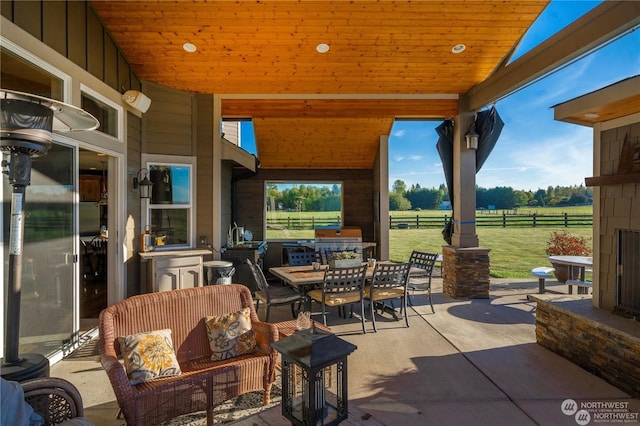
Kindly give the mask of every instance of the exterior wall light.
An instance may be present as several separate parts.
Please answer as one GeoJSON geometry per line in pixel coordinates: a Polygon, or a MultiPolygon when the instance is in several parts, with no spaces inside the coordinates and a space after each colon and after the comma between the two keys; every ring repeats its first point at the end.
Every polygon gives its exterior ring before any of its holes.
{"type": "Polygon", "coordinates": [[[139,170],[133,178],[133,189],[140,189],[140,199],[147,199],[151,198],[152,188],[153,184],[148,178],[148,170],[144,168],[139,170]],[[145,173],[141,181],[140,179],[140,173],[145,173]]]}
{"type": "Polygon", "coordinates": [[[468,131],[465,136],[467,147],[467,149],[472,149],[476,150],[478,148],[479,136],[476,131],[475,121],[475,117],[474,116],[474,120],[470,126],[468,131]]]}

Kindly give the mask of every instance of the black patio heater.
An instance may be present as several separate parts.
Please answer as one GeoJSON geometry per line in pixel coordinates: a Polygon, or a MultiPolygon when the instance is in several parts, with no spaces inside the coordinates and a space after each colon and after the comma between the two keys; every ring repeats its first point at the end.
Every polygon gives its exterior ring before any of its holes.
{"type": "Polygon", "coordinates": [[[337,425],[348,417],[348,403],[347,356],[357,349],[356,346],[339,338],[333,334],[316,328],[314,323],[312,328],[299,331],[272,344],[272,347],[282,354],[282,414],[294,425],[316,426],[321,425],[337,425]],[[334,388],[330,389],[326,379],[328,371],[334,364],[336,369],[334,388]],[[301,378],[301,385],[297,386],[296,379],[301,378]]]}
{"type": "Polygon", "coordinates": [[[47,358],[40,354],[19,354],[19,333],[22,275],[22,261],[25,195],[26,188],[30,183],[32,158],[45,155],[52,143],[52,134],[54,118],[68,130],[93,130],[100,124],[93,116],[78,108],[50,99],[20,92],[0,89],[0,151],[8,155],[10,159],[2,161],[2,168],[7,167],[9,183],[13,186],[11,207],[8,278],[8,287],[6,305],[5,343],[4,357],[1,361],[0,374],[5,380],[22,381],[33,378],[49,376],[49,363],[47,358]]]}

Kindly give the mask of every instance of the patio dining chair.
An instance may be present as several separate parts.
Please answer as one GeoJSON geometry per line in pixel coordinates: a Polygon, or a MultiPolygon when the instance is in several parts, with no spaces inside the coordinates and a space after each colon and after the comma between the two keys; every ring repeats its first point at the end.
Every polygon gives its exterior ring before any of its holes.
{"type": "Polygon", "coordinates": [[[369,305],[373,325],[373,329],[377,332],[376,323],[376,309],[378,305],[382,306],[382,310],[384,313],[384,301],[390,301],[393,310],[393,299],[400,299],[400,314],[404,312],[405,324],[409,327],[407,307],[407,287],[409,278],[409,274],[411,265],[408,263],[377,263],[374,270],[371,282],[365,286],[364,298],[369,301],[369,305]]]}
{"type": "Polygon", "coordinates": [[[330,268],[326,270],[323,283],[321,289],[313,289],[306,294],[310,299],[322,303],[323,324],[327,326],[326,317],[326,306],[342,308],[345,305],[350,305],[359,303],[361,308],[361,320],[363,333],[366,333],[365,325],[364,306],[364,287],[366,276],[367,264],[355,267],[341,268],[330,268]]]}
{"type": "Polygon", "coordinates": [[[289,266],[302,266],[311,265],[315,262],[321,262],[321,257],[320,253],[316,251],[312,251],[298,252],[290,251],[288,254],[288,260],[289,266]]]}
{"type": "Polygon", "coordinates": [[[260,301],[264,302],[266,306],[266,315],[265,322],[269,322],[270,310],[272,306],[290,305],[293,318],[297,315],[295,304],[298,303],[298,311],[304,304],[305,300],[305,296],[289,286],[280,286],[270,285],[261,269],[249,259],[245,260],[254,277],[257,288],[255,292],[256,304],[256,312],[258,312],[260,301]]]}
{"type": "MultiPolygon", "coordinates": [[[[431,286],[433,271],[438,255],[437,253],[427,253],[414,250],[410,255],[409,262],[412,268],[417,268],[425,271],[419,275],[413,274],[412,278],[409,282],[408,287],[412,292],[412,297],[416,290],[427,290],[428,301],[434,314],[435,312],[432,302],[431,291],[431,286]]],[[[409,304],[413,305],[411,297],[409,299],[409,304]]]]}

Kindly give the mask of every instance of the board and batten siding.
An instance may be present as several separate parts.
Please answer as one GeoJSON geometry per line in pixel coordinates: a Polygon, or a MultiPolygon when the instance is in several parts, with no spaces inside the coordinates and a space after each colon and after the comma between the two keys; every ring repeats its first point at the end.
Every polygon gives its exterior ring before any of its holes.
{"type": "Polygon", "coordinates": [[[87,71],[120,93],[130,89],[141,90],[141,82],[109,33],[89,3],[81,1],[31,1],[1,0],[0,5],[0,13],[15,24],[83,69],[87,71]]]}
{"type": "Polygon", "coordinates": [[[152,83],[143,81],[143,93],[151,99],[152,106],[145,115],[143,121],[142,152],[150,154],[193,156],[197,155],[194,116],[194,95],[152,83]]]}

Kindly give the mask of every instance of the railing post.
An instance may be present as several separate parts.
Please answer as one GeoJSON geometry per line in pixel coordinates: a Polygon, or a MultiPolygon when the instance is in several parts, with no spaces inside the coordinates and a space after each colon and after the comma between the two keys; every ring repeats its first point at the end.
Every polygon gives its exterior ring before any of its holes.
{"type": "Polygon", "coordinates": [[[564,216],[564,227],[568,227],[568,215],[565,211],[564,216]]]}
{"type": "Polygon", "coordinates": [[[533,216],[533,221],[532,225],[535,229],[536,225],[536,213],[534,213],[533,216]]]}
{"type": "Polygon", "coordinates": [[[391,230],[392,226],[392,217],[393,216],[389,215],[389,227],[391,230]]]}
{"type": "Polygon", "coordinates": [[[420,216],[418,215],[416,215],[416,229],[419,229],[420,225],[419,219],[420,221],[420,216]]]}
{"type": "Polygon", "coordinates": [[[506,213],[503,211],[502,217],[503,227],[504,229],[506,226],[506,213]]]}

